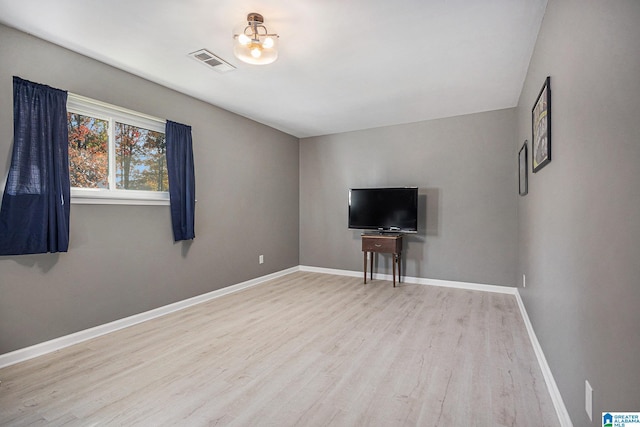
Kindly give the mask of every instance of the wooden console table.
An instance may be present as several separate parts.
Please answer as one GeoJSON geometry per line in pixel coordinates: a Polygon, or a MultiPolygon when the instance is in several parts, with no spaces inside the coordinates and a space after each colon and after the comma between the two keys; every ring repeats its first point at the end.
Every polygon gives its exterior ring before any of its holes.
{"type": "Polygon", "coordinates": [[[362,250],[364,254],[364,282],[366,285],[367,267],[367,254],[371,252],[370,263],[370,273],[371,281],[373,278],[373,263],[374,253],[388,253],[392,254],[393,270],[393,286],[396,287],[396,263],[398,268],[398,282],[400,282],[401,273],[401,260],[402,242],[403,234],[362,234],[362,250]]]}

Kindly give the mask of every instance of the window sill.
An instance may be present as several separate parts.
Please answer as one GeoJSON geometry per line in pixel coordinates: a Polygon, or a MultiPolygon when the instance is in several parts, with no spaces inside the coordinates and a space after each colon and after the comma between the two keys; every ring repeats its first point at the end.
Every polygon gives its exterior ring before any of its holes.
{"type": "Polygon", "coordinates": [[[155,194],[148,192],[125,191],[119,192],[115,192],[100,190],[83,190],[71,189],[71,204],[89,204],[112,205],[170,205],[169,196],[168,192],[159,192],[155,194]]]}

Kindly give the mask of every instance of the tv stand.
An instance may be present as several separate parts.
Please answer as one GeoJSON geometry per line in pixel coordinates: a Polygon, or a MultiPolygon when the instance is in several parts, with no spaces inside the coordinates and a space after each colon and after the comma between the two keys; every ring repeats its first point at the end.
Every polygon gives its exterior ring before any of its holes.
{"type": "Polygon", "coordinates": [[[364,259],[364,284],[366,284],[367,278],[367,254],[371,252],[370,263],[370,278],[373,279],[373,263],[374,253],[387,253],[392,254],[393,274],[393,286],[396,287],[396,263],[398,272],[398,282],[400,282],[401,272],[401,262],[402,241],[403,235],[398,233],[380,233],[371,234],[362,234],[362,248],[364,259]]]}

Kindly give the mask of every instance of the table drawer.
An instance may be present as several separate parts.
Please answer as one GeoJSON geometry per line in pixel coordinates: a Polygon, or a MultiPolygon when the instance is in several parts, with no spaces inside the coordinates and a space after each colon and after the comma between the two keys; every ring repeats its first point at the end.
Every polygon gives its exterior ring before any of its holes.
{"type": "Polygon", "coordinates": [[[402,241],[399,239],[382,237],[372,236],[362,236],[362,251],[374,252],[393,253],[400,253],[401,251],[400,242],[402,241]]]}

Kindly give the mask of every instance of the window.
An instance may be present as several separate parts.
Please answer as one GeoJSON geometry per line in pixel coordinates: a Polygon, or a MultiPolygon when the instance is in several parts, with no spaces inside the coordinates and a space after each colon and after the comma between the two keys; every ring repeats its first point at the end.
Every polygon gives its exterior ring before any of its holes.
{"type": "Polygon", "coordinates": [[[160,119],[75,95],[69,93],[67,104],[69,139],[69,162],[72,203],[168,204],[169,200],[166,158],[165,121],[160,119]]]}

